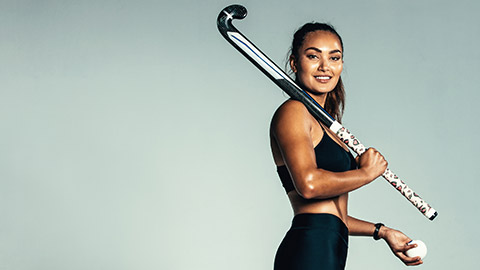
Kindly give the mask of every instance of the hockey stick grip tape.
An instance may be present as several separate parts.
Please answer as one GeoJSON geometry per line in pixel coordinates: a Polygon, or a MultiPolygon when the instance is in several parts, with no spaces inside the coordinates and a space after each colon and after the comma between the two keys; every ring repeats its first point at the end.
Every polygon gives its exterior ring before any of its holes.
{"type": "MultiPolygon", "coordinates": [[[[388,167],[382,175],[389,183],[407,199],[423,214],[432,221],[437,215],[437,212],[417,194],[410,188],[394,173],[393,173],[388,167]]],[[[348,130],[337,122],[336,122],[329,128],[335,132],[344,143],[356,153],[359,155],[363,154],[366,150],[365,146],[348,130]]]]}

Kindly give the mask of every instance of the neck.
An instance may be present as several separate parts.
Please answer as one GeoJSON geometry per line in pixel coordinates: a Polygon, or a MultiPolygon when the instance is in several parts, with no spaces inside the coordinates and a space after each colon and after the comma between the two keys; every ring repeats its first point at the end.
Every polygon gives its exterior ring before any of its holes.
{"type": "Polygon", "coordinates": [[[325,106],[325,104],[328,93],[316,94],[314,94],[307,92],[316,102],[324,108],[325,106]]]}
{"type": "Polygon", "coordinates": [[[304,86],[296,79],[295,81],[298,85],[304,89],[306,93],[312,97],[316,102],[324,108],[325,106],[325,104],[328,93],[313,93],[307,90],[306,91],[304,86]]]}

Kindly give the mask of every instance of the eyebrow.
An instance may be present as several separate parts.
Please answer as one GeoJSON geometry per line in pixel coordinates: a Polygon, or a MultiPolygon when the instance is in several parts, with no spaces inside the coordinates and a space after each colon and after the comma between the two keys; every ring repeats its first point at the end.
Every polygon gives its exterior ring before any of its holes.
{"type": "MultiPolygon", "coordinates": [[[[304,50],[307,51],[311,49],[316,51],[320,53],[322,53],[322,50],[319,49],[315,47],[310,47],[304,50]]],[[[331,54],[336,53],[342,53],[341,50],[337,49],[333,49],[335,50],[331,50],[329,53],[331,54]]]]}

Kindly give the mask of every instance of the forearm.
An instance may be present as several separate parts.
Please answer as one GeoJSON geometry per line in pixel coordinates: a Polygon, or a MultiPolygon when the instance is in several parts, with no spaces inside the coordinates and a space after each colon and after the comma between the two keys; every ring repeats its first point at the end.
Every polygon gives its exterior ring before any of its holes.
{"type": "Polygon", "coordinates": [[[297,190],[302,197],[309,199],[313,198],[318,199],[325,199],[345,194],[371,182],[373,179],[361,169],[352,170],[343,172],[333,172],[314,168],[316,169],[304,170],[297,170],[300,175],[293,175],[295,179],[300,179],[296,183],[297,190]]]}
{"type": "MultiPolygon", "coordinates": [[[[373,236],[375,229],[375,224],[370,222],[354,218],[355,217],[348,216],[347,221],[349,231],[349,235],[356,236],[373,236]]],[[[381,226],[379,232],[379,238],[384,238],[385,232],[390,229],[391,228],[389,228],[385,226],[381,226]]]]}

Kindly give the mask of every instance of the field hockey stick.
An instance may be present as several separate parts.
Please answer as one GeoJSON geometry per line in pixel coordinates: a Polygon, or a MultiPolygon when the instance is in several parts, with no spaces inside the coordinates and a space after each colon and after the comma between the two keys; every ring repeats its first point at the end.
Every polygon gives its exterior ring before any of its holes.
{"type": "MultiPolygon", "coordinates": [[[[232,5],[223,9],[220,13],[217,19],[217,26],[220,32],[225,38],[232,45],[284,91],[293,98],[302,102],[314,117],[328,127],[350,148],[356,153],[360,155],[366,151],[365,147],[359,140],[337,121],[325,111],[323,107],[316,102],[313,98],[300,87],[283,71],[254,45],[242,34],[232,24],[233,19],[244,19],[247,14],[246,8],[240,5],[232,5]]],[[[432,220],[439,214],[416,193],[411,189],[396,175],[388,168],[382,175],[386,180],[406,198],[422,213],[428,218],[432,220]]]]}

